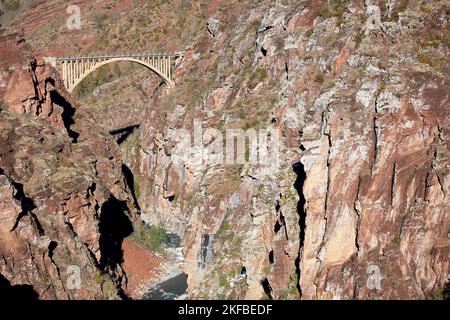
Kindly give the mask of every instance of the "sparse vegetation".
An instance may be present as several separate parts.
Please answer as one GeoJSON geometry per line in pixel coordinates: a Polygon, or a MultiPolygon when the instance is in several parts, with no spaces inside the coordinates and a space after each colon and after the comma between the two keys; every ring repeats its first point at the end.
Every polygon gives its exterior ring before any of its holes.
{"type": "Polygon", "coordinates": [[[251,23],[251,27],[255,32],[259,29],[260,25],[260,20],[255,19],[255,21],[254,19],[251,23]]]}
{"type": "Polygon", "coordinates": [[[364,34],[361,32],[357,34],[356,35],[354,39],[355,43],[355,48],[359,47],[359,46],[361,43],[364,37],[364,34]]]}
{"type": "Polygon", "coordinates": [[[423,4],[420,8],[421,11],[428,14],[432,13],[432,10],[428,7],[424,5],[423,4]]]}
{"type": "Polygon", "coordinates": [[[267,71],[266,69],[261,67],[257,67],[254,71],[250,79],[249,83],[249,87],[252,88],[256,87],[256,85],[263,81],[267,78],[267,71]]]}
{"type": "Polygon", "coordinates": [[[401,242],[401,238],[400,235],[396,235],[393,239],[393,243],[397,246],[400,246],[401,242]]]}
{"type": "Polygon", "coordinates": [[[283,50],[285,45],[285,41],[283,37],[279,36],[274,39],[275,46],[277,51],[279,51],[283,50]]]}
{"type": "Polygon", "coordinates": [[[62,167],[69,167],[67,168],[73,167],[71,168],[75,167],[74,163],[65,155],[62,153],[58,153],[57,156],[59,162],[62,167]]]}
{"type": "Polygon", "coordinates": [[[222,273],[219,278],[219,286],[223,288],[228,288],[229,286],[229,285],[226,275],[222,273]]]}
{"type": "Polygon", "coordinates": [[[324,80],[324,76],[322,74],[318,74],[315,78],[314,81],[319,84],[323,84],[325,79],[324,80]]]}
{"type": "Polygon", "coordinates": [[[293,295],[298,294],[298,290],[297,287],[299,280],[299,274],[296,272],[294,272],[291,276],[291,283],[289,285],[289,293],[293,295]]]}
{"type": "Polygon", "coordinates": [[[433,299],[440,300],[446,300],[450,299],[450,284],[448,281],[443,287],[437,290],[433,293],[433,299]]]}
{"type": "Polygon", "coordinates": [[[265,265],[262,270],[263,273],[267,275],[268,274],[270,273],[271,269],[270,265],[265,265]]]}
{"type": "Polygon", "coordinates": [[[7,1],[2,1],[3,3],[4,8],[4,12],[7,13],[13,11],[15,11],[19,9],[21,4],[20,0],[5,0],[7,1]]]}
{"type": "Polygon", "coordinates": [[[216,236],[219,236],[225,233],[230,229],[230,225],[228,221],[223,221],[223,222],[220,227],[216,234],[216,236]]]}
{"type": "Polygon", "coordinates": [[[133,188],[134,190],[134,194],[137,200],[138,198],[139,200],[140,194],[140,189],[139,184],[135,181],[134,180],[134,184],[133,188]]]}
{"type": "Polygon", "coordinates": [[[399,15],[399,13],[403,12],[407,10],[409,4],[409,0],[401,0],[400,2],[395,5],[390,17],[388,20],[389,21],[398,21],[399,15]]]}
{"type": "MultiPolygon", "coordinates": [[[[120,77],[122,73],[118,64],[115,64],[112,70],[110,65],[105,65],[100,67],[94,72],[90,74],[80,82],[78,86],[75,88],[74,93],[77,99],[81,99],[85,97],[91,93],[94,88],[108,82],[114,81],[120,77]]],[[[95,101],[91,101],[96,103],[96,99],[94,96],[95,101]]]]}
{"type": "Polygon", "coordinates": [[[320,14],[323,18],[336,17],[337,19],[337,23],[338,25],[342,24],[343,20],[343,16],[345,12],[348,5],[348,0],[329,0],[328,2],[324,4],[324,8],[322,10],[320,14]]]}
{"type": "Polygon", "coordinates": [[[142,245],[148,249],[157,252],[162,252],[164,246],[168,243],[168,239],[167,232],[163,224],[155,225],[149,225],[145,223],[141,223],[143,224],[138,225],[135,230],[130,237],[134,240],[142,245]]]}
{"type": "Polygon", "coordinates": [[[444,63],[444,59],[440,57],[431,57],[427,52],[421,51],[423,52],[419,52],[418,57],[417,56],[418,61],[424,64],[426,64],[435,69],[438,71],[441,71],[443,67],[444,63]]]}

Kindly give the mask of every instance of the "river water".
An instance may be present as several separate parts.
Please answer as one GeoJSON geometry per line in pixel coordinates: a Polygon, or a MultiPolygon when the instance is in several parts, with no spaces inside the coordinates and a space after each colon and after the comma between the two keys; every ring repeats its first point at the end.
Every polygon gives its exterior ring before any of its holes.
{"type": "Polygon", "coordinates": [[[187,276],[184,272],[177,275],[156,285],[143,295],[142,300],[173,300],[185,294],[187,289],[187,276]]]}

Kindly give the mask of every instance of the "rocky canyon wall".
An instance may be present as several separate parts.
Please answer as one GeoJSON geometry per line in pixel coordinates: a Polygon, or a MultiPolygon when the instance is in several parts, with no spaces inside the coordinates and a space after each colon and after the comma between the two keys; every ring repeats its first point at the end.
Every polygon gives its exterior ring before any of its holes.
{"type": "MultiPolygon", "coordinates": [[[[183,58],[174,71],[176,86],[169,90],[147,71],[121,75],[120,79],[99,86],[81,105],[61,89],[58,75],[40,61],[38,52],[76,50],[62,45],[81,31],[64,31],[64,26],[55,23],[59,1],[53,2],[42,24],[59,26],[52,42],[59,45],[53,49],[43,30],[25,33],[25,46],[31,44],[37,59],[33,68],[30,54],[20,63],[13,61],[16,54],[5,47],[0,50],[11,70],[3,71],[0,92],[9,111],[2,112],[2,201],[4,220],[1,245],[20,236],[22,245],[41,249],[25,250],[23,259],[50,267],[62,248],[93,270],[82,274],[95,275],[95,261],[101,265],[99,209],[113,199],[127,206],[133,218],[133,196],[120,171],[121,161],[130,169],[135,182],[134,191],[141,219],[153,224],[161,223],[181,237],[190,298],[289,299],[405,299],[440,298],[448,285],[449,257],[449,139],[449,5],[446,1],[365,0],[331,1],[320,0],[243,2],[228,0],[194,2],[174,1],[150,5],[144,1],[91,4],[80,0],[82,11],[94,5],[103,18],[87,15],[84,40],[76,42],[81,53],[99,49],[125,51],[137,46],[143,50],[183,51],[183,58]],[[275,130],[280,133],[280,149],[267,149],[279,155],[279,164],[213,164],[186,159],[176,147],[193,140],[196,120],[202,124],[204,150],[215,143],[212,129],[275,130]],[[106,132],[138,123],[133,138],[118,146],[106,132]],[[62,236],[68,222],[77,236],[62,236]],[[170,11],[164,20],[148,18],[170,11]],[[22,198],[34,202],[24,209],[22,198]],[[25,211],[17,226],[11,231],[20,213],[25,211]],[[58,243],[57,249],[48,249],[52,240],[58,243]],[[17,191],[18,183],[23,185],[24,195],[17,191]],[[38,221],[46,235],[39,235],[38,221]],[[35,260],[36,252],[46,261],[35,260]],[[47,236],[56,230],[58,238],[47,236]],[[66,249],[75,245],[79,251],[66,249]]],[[[0,273],[13,284],[31,284],[41,296],[47,283],[39,277],[29,281],[16,280],[9,259],[0,273]]],[[[41,0],[19,16],[24,21],[31,20],[43,5],[41,0]]],[[[77,297],[101,296],[101,287],[93,284],[90,292],[77,297]]],[[[109,277],[120,282],[120,267],[109,277]]],[[[38,268],[29,263],[24,275],[38,268]]],[[[60,256],[60,263],[68,263],[70,256],[60,256]]],[[[12,245],[4,245],[12,253],[12,245]]]]}
{"type": "Polygon", "coordinates": [[[1,215],[0,250],[2,257],[0,267],[2,296],[47,299],[83,299],[120,298],[126,277],[121,267],[122,259],[121,241],[132,232],[132,220],[136,216],[130,200],[130,194],[121,170],[121,160],[115,141],[98,130],[94,120],[87,109],[80,108],[65,90],[54,69],[45,65],[41,59],[35,59],[29,46],[17,40],[17,34],[3,39],[2,50],[11,53],[11,60],[5,61],[10,71],[4,79],[4,90],[0,120],[0,151],[1,215]]]}

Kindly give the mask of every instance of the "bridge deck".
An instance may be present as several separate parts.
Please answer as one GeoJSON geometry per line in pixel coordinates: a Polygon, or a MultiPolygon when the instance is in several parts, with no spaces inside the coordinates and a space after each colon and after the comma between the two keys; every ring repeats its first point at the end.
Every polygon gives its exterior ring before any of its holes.
{"type": "Polygon", "coordinates": [[[68,56],[56,57],[54,58],[58,61],[71,60],[88,60],[103,59],[126,58],[131,58],[154,57],[178,57],[182,55],[182,53],[181,52],[171,53],[167,53],[161,52],[163,53],[131,53],[102,55],[82,56],[68,56]]]}

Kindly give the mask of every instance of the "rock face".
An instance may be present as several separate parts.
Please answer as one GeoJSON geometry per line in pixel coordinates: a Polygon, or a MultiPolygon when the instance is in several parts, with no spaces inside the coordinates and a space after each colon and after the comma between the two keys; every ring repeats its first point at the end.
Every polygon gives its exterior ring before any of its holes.
{"type": "Polygon", "coordinates": [[[388,13],[384,2],[374,4],[378,10],[372,10],[360,1],[336,3],[302,1],[285,6],[261,2],[242,16],[239,4],[229,5],[225,14],[219,2],[211,3],[206,10],[208,32],[186,54],[176,73],[177,89],[166,97],[157,98],[150,108],[141,133],[142,148],[139,172],[142,176],[140,201],[144,219],[164,222],[183,235],[189,285],[191,297],[288,298],[317,299],[420,298],[438,296],[445,286],[449,266],[448,163],[448,46],[443,39],[448,36],[448,7],[438,1],[425,10],[411,3],[406,7],[399,3],[388,13]],[[193,119],[202,119],[204,127],[277,128],[282,134],[281,165],[276,169],[259,166],[215,166],[185,162],[169,151],[188,136],[177,140],[170,130],[161,130],[160,113],[167,115],[163,120],[169,128],[187,128],[193,135],[193,119]],[[383,7],[383,25],[368,28],[365,22],[383,7]],[[430,46],[426,34],[431,31],[439,35],[440,42],[430,46]],[[432,19],[439,19],[440,26],[432,26],[432,19]],[[433,65],[428,56],[442,62],[433,65]],[[169,106],[164,102],[170,98],[176,102],[169,106]],[[189,90],[198,90],[190,97],[189,90]]]}
{"type": "MultiPolygon", "coordinates": [[[[87,39],[111,37],[110,49],[128,50],[134,29],[153,36],[135,42],[144,49],[184,50],[184,56],[175,73],[176,87],[168,91],[153,78],[142,84],[145,72],[122,74],[120,80],[99,86],[93,94],[98,101],[87,97],[80,106],[62,90],[57,73],[25,53],[27,44],[14,45],[24,52],[16,56],[10,46],[0,47],[8,61],[25,57],[1,76],[0,92],[9,112],[1,112],[1,161],[2,249],[31,262],[18,264],[10,259],[0,272],[10,286],[29,285],[42,298],[59,297],[89,298],[102,296],[101,286],[94,284],[96,270],[111,270],[105,273],[119,286],[124,278],[116,248],[103,248],[105,229],[101,212],[113,212],[109,221],[123,221],[127,231],[126,208],[139,207],[143,221],[162,224],[181,237],[190,298],[357,299],[404,299],[440,297],[448,284],[449,260],[449,67],[449,7],[445,0],[424,4],[412,1],[311,1],[262,1],[252,4],[221,0],[188,4],[181,0],[163,4],[119,1],[116,7],[100,7],[104,20],[115,19],[114,25],[103,24],[97,17],[85,16],[87,39]],[[214,163],[196,160],[214,147],[218,131],[249,128],[279,132],[279,149],[272,145],[267,151],[276,153],[279,163],[214,163]],[[45,277],[37,275],[26,281],[27,274],[68,265],[75,258],[89,283],[82,295],[60,287],[46,291],[45,277]],[[118,147],[103,132],[128,126],[136,121],[140,123],[133,136],[118,147]],[[180,147],[201,137],[203,153],[180,153],[180,147]],[[121,156],[132,178],[135,192],[130,192],[121,171],[121,156]],[[164,21],[147,19],[151,14],[164,11],[171,12],[164,21]],[[193,16],[189,23],[171,7],[193,16]],[[134,114],[123,113],[127,103],[134,114]],[[118,7],[125,10],[123,15],[117,16],[118,7]],[[200,122],[204,134],[197,133],[200,122]],[[69,235],[63,232],[70,224],[69,235]]],[[[38,52],[43,52],[50,42],[41,31],[24,35],[38,52]]],[[[19,16],[25,23],[44,2],[39,2],[19,16]]],[[[89,40],[79,42],[81,53],[99,49],[89,40]]],[[[64,42],[64,34],[73,33],[62,31],[55,43],[64,42]]],[[[53,22],[50,9],[44,24],[53,22]]],[[[114,231],[122,240],[128,234],[114,231]]]]}
{"type": "Polygon", "coordinates": [[[39,63],[33,58],[26,63],[26,57],[21,55],[22,48],[18,48],[16,63],[10,65],[15,71],[9,79],[4,96],[6,110],[1,111],[0,122],[0,191],[1,205],[0,249],[3,258],[0,264],[0,273],[6,284],[1,286],[2,294],[10,295],[20,289],[30,296],[45,299],[76,299],[119,298],[125,276],[121,267],[122,259],[121,241],[132,232],[132,211],[128,209],[129,193],[122,174],[119,152],[114,141],[101,133],[89,113],[76,107],[76,103],[67,95],[53,69],[39,63]],[[74,115],[83,120],[72,127],[74,115]]]}

